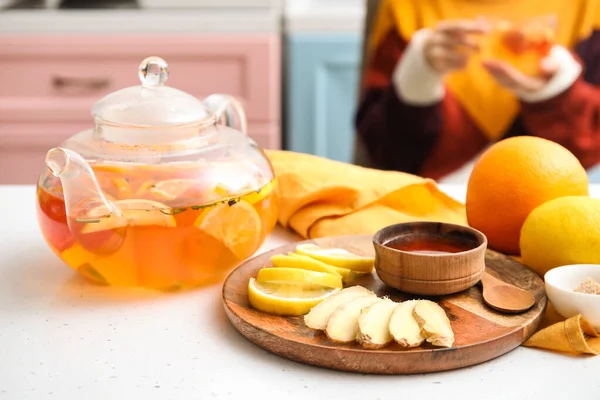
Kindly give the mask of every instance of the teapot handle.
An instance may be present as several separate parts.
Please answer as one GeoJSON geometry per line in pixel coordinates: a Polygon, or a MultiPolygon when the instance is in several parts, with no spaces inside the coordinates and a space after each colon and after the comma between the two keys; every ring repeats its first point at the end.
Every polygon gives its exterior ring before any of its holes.
{"type": "Polygon", "coordinates": [[[237,117],[240,131],[246,135],[247,135],[247,121],[245,112],[240,102],[235,97],[225,94],[213,94],[204,99],[203,104],[216,115],[216,121],[229,127],[236,129],[235,117],[237,117]]]}

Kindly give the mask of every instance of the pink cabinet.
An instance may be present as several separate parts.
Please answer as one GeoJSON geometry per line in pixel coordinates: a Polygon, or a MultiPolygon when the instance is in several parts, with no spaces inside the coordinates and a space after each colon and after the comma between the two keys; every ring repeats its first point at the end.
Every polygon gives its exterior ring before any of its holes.
{"type": "Polygon", "coordinates": [[[106,94],[127,86],[139,84],[136,68],[144,58],[151,55],[159,56],[168,61],[171,73],[168,84],[202,98],[213,93],[228,93],[240,99],[245,106],[249,124],[249,133],[263,148],[281,148],[280,109],[280,40],[278,34],[210,35],[203,34],[127,35],[70,35],[0,36],[0,68],[3,78],[0,88],[0,184],[33,184],[42,170],[45,152],[69,136],[92,126],[91,108],[96,101],[106,94]]]}

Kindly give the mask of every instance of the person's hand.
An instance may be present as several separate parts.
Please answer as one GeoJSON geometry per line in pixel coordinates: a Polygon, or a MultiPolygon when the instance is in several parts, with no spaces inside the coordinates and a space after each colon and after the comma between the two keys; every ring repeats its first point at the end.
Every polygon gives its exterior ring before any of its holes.
{"type": "Polygon", "coordinates": [[[548,82],[558,70],[559,66],[549,58],[542,59],[540,66],[542,74],[536,77],[528,76],[516,69],[506,62],[500,61],[484,61],[483,65],[500,85],[514,92],[535,92],[540,90],[545,87],[548,82]]]}
{"type": "Polygon", "coordinates": [[[474,35],[485,33],[487,29],[485,22],[481,20],[451,20],[438,23],[426,40],[424,46],[424,56],[430,66],[439,73],[445,73],[455,70],[464,68],[467,64],[470,53],[478,51],[478,46],[474,35]]]}

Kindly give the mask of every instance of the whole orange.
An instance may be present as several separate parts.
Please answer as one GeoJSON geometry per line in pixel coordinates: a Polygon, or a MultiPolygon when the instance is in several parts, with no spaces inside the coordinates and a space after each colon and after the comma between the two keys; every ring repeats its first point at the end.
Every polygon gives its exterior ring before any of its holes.
{"type": "Polygon", "coordinates": [[[532,136],[520,136],[502,140],[492,145],[479,157],[474,166],[468,183],[466,201],[466,212],[468,224],[472,227],[479,230],[487,236],[489,247],[503,253],[516,255],[520,253],[519,245],[520,231],[525,220],[533,209],[550,200],[565,196],[589,195],[587,173],[577,158],[566,148],[552,141],[532,136]]]}

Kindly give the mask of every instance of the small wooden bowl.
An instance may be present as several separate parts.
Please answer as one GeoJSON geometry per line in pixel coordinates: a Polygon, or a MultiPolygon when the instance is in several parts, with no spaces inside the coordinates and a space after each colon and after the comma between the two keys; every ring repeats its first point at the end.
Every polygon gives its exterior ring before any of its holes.
{"type": "Polygon", "coordinates": [[[381,280],[387,285],[404,292],[416,295],[437,296],[455,293],[468,289],[479,282],[485,270],[485,255],[487,247],[487,238],[483,233],[466,226],[435,222],[414,222],[391,225],[380,230],[372,237],[375,251],[375,270],[381,280]],[[437,253],[431,250],[445,250],[437,253]]]}

